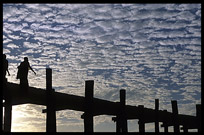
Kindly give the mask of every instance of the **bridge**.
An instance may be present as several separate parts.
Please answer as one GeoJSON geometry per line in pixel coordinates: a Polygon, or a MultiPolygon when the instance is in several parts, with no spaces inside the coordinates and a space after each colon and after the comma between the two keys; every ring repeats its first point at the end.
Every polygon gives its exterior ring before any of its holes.
{"type": "Polygon", "coordinates": [[[4,86],[3,97],[4,101],[3,106],[5,107],[4,116],[4,123],[3,132],[11,132],[12,105],[29,104],[42,105],[46,106],[46,109],[42,110],[42,113],[46,113],[46,132],[56,132],[56,111],[64,110],[68,109],[71,110],[80,111],[84,112],[81,117],[84,121],[84,132],[94,132],[94,128],[93,117],[100,115],[109,115],[113,116],[112,119],[116,124],[116,132],[128,132],[127,120],[138,119],[139,128],[139,132],[145,132],[145,123],[155,123],[155,133],[161,132],[159,130],[159,122],[164,123],[160,126],[164,127],[164,132],[168,133],[168,127],[173,126],[174,132],[179,132],[182,130],[187,133],[189,129],[198,129],[198,132],[201,132],[201,105],[199,104],[196,105],[196,116],[187,115],[178,113],[178,108],[176,99],[171,101],[172,107],[172,112],[168,112],[167,110],[159,110],[159,99],[155,99],[155,109],[145,108],[144,105],[133,106],[131,105],[126,105],[126,91],[123,89],[120,90],[120,102],[113,102],[96,98],[94,98],[94,80],[89,80],[85,81],[85,97],[74,95],[57,92],[52,88],[52,69],[48,68],[46,70],[46,89],[42,89],[33,87],[23,88],[18,84],[8,82],[5,79],[4,86]]]}

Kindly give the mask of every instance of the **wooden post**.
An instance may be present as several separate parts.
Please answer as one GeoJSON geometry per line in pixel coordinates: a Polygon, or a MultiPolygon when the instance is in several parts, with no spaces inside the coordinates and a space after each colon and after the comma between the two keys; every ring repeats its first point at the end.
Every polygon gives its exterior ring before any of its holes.
{"type": "Polygon", "coordinates": [[[158,133],[159,131],[159,124],[158,119],[159,115],[158,117],[159,104],[159,99],[155,99],[155,133],[158,133]]]}
{"type": "Polygon", "coordinates": [[[177,101],[176,100],[172,100],[171,102],[172,106],[172,113],[173,117],[172,118],[174,126],[174,132],[180,132],[178,120],[178,110],[177,101]]]}
{"type": "Polygon", "coordinates": [[[118,115],[116,115],[116,132],[121,132],[121,123],[120,116],[118,115]]]}
{"type": "Polygon", "coordinates": [[[47,111],[46,126],[46,132],[56,132],[56,119],[55,104],[55,97],[53,97],[54,88],[53,90],[52,87],[52,69],[48,68],[46,68],[46,93],[47,109],[46,107],[47,111]]]}
{"type": "MultiPolygon", "coordinates": [[[[165,134],[166,133],[168,133],[168,129],[167,120],[164,120],[163,125],[165,134]]],[[[163,111],[167,113],[167,110],[165,110],[163,111]]]]}
{"type": "Polygon", "coordinates": [[[201,104],[197,104],[196,107],[196,114],[198,126],[198,132],[202,132],[201,129],[202,131],[201,124],[201,104]]]}
{"type": "Polygon", "coordinates": [[[183,126],[183,130],[185,134],[186,133],[188,132],[188,128],[185,127],[187,126],[183,126]]]}
{"type": "Polygon", "coordinates": [[[120,116],[119,120],[120,118],[121,132],[127,132],[128,131],[127,122],[126,110],[125,106],[126,94],[125,92],[127,92],[123,89],[121,89],[120,92],[120,116]]]}
{"type": "Polygon", "coordinates": [[[164,122],[164,133],[168,133],[168,124],[167,126],[164,122]]]}
{"type": "Polygon", "coordinates": [[[84,132],[92,132],[94,131],[93,126],[93,97],[94,93],[93,92],[94,86],[94,82],[93,80],[89,80],[85,82],[85,106],[84,121],[84,132]]]}
{"type": "Polygon", "coordinates": [[[5,103],[4,119],[4,132],[11,132],[12,117],[12,107],[10,93],[7,88],[7,79],[5,78],[4,82],[3,86],[4,84],[4,89],[5,103]]]}
{"type": "Polygon", "coordinates": [[[145,132],[145,128],[144,117],[144,106],[143,105],[139,105],[138,107],[139,111],[139,117],[140,117],[138,122],[139,126],[139,131],[140,133],[144,133],[145,132]]]}
{"type": "Polygon", "coordinates": [[[119,120],[120,122],[119,118],[119,114],[117,114],[116,117],[112,117],[112,121],[116,122],[116,132],[121,132],[121,126],[119,120]]]}
{"type": "MultiPolygon", "coordinates": [[[[5,99],[5,95],[7,80],[7,78],[3,78],[3,85],[0,86],[1,88],[2,86],[1,91],[1,96],[0,94],[2,101],[3,101],[3,98],[5,102],[5,99]]],[[[4,109],[2,105],[2,132],[4,129],[4,118],[3,111],[4,109]]],[[[2,103],[4,104],[6,103],[4,102],[2,103]]],[[[5,107],[6,106],[4,106],[4,107],[5,107]]]]}
{"type": "Polygon", "coordinates": [[[126,97],[126,93],[124,92],[127,92],[123,89],[121,89],[120,92],[120,98],[119,107],[118,114],[117,114],[115,118],[114,116],[114,121],[116,121],[116,132],[126,132],[128,131],[127,122],[126,110],[125,106],[126,102],[125,104],[126,97]]]}
{"type": "Polygon", "coordinates": [[[12,123],[11,124],[12,120],[12,106],[10,102],[11,101],[6,100],[8,101],[5,100],[5,105],[4,120],[4,132],[11,132],[11,125],[12,123]]]}

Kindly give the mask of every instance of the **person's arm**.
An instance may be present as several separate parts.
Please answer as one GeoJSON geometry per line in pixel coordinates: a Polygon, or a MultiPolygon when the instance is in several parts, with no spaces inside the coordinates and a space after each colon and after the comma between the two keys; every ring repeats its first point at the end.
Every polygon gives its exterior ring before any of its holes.
{"type": "Polygon", "coordinates": [[[9,70],[7,68],[7,72],[10,77],[10,75],[9,70]]]}
{"type": "Polygon", "coordinates": [[[29,63],[29,67],[34,73],[36,75],[35,71],[34,71],[30,65],[29,63]]]}
{"type": "Polygon", "coordinates": [[[10,74],[8,68],[8,61],[6,59],[6,65],[7,63],[6,68],[6,70],[9,76],[10,76],[10,74]]]}

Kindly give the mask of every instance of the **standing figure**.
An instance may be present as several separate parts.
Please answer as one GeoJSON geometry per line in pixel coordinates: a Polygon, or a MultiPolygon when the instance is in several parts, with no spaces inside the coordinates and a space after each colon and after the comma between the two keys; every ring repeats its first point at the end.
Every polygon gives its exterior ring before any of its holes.
{"type": "Polygon", "coordinates": [[[3,79],[7,78],[6,77],[6,71],[10,77],[10,74],[8,70],[8,59],[7,61],[6,56],[7,55],[3,54],[3,79]]]}
{"type": "Polygon", "coordinates": [[[20,85],[21,89],[26,90],[27,90],[28,86],[29,86],[28,81],[28,72],[30,68],[34,73],[36,75],[35,71],[32,69],[28,61],[28,58],[26,57],[24,57],[24,61],[22,62],[21,63],[18,67],[17,78],[18,79],[20,79],[20,85]]]}

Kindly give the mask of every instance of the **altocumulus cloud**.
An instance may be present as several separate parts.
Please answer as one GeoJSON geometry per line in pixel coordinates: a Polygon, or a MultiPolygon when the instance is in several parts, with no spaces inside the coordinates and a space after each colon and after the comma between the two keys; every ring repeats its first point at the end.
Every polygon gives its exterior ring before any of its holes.
{"type": "MultiPolygon", "coordinates": [[[[56,91],[77,95],[84,96],[84,81],[90,79],[95,80],[95,97],[112,101],[119,101],[119,89],[123,88],[127,90],[127,104],[134,105],[138,105],[143,104],[145,107],[154,108],[154,98],[160,98],[160,109],[166,109],[171,112],[170,100],[177,100],[179,105],[179,113],[195,115],[195,104],[200,103],[201,85],[201,4],[3,4],[3,51],[7,56],[10,65],[9,69],[12,75],[7,77],[10,82],[19,83],[15,78],[17,71],[17,67],[24,56],[28,57],[32,66],[37,72],[37,77],[30,73],[29,78],[29,82],[30,86],[45,88],[45,68],[48,66],[53,69],[53,86],[56,91]]],[[[13,124],[12,131],[36,131],[37,127],[42,126],[38,131],[45,131],[45,116],[39,112],[45,107],[37,107],[33,105],[23,105],[13,110],[18,114],[13,124]],[[31,128],[25,128],[24,124],[30,125],[31,128]],[[38,119],[33,117],[38,115],[38,119]]],[[[83,120],[79,117],[83,112],[67,111],[59,111],[57,114],[58,131],[83,131],[83,120]]],[[[99,116],[95,118],[95,131],[115,131],[115,126],[109,116],[99,116]]],[[[134,125],[130,122],[129,129],[134,132],[134,125]]],[[[151,131],[153,127],[149,126],[148,131],[151,131]]]]}

